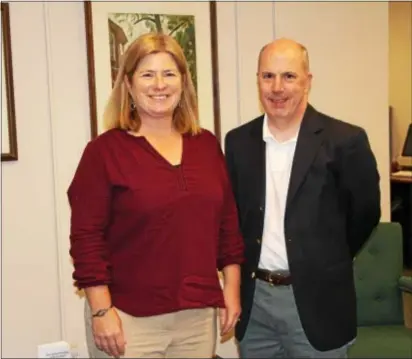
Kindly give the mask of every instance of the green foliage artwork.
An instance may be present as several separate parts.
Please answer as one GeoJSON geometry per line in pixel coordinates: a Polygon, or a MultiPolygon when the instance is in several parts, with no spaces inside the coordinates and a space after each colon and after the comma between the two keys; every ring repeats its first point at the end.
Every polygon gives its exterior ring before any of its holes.
{"type": "Polygon", "coordinates": [[[152,32],[160,32],[174,37],[183,49],[189,68],[195,88],[197,89],[195,38],[195,29],[194,16],[184,15],[170,15],[156,14],[134,13],[111,13],[108,17],[110,40],[110,53],[112,73],[112,83],[114,82],[119,64],[119,59],[132,41],[143,33],[152,32]]]}

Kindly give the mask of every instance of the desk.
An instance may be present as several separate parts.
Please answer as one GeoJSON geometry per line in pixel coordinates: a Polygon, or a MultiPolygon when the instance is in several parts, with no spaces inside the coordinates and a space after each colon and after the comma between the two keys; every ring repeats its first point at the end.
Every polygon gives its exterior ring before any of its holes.
{"type": "Polygon", "coordinates": [[[390,178],[391,182],[403,183],[407,183],[412,184],[412,178],[410,177],[401,176],[397,176],[393,174],[391,174],[390,178]]]}
{"type": "Polygon", "coordinates": [[[396,176],[392,174],[390,177],[391,183],[391,202],[392,206],[391,217],[391,221],[400,223],[402,227],[404,244],[403,251],[404,249],[404,263],[407,268],[412,268],[412,178],[408,177],[396,176]]]}

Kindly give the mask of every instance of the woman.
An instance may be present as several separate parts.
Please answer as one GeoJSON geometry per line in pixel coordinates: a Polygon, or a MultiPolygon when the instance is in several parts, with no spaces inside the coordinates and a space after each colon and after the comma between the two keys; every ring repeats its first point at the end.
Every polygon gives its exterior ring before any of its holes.
{"type": "Polygon", "coordinates": [[[219,308],[221,335],[233,329],[240,314],[239,292],[240,272],[239,265],[243,259],[243,244],[238,230],[237,213],[221,150],[215,136],[198,126],[196,97],[188,67],[182,50],[173,38],[162,34],[149,33],[137,38],[126,51],[104,115],[107,131],[87,144],[68,192],[72,214],[71,223],[71,254],[74,264],[73,277],[78,288],[84,289],[86,296],[86,326],[90,356],[95,357],[192,357],[213,357],[216,337],[215,308],[219,308]],[[224,278],[223,291],[220,286],[217,270],[222,270],[224,278]]]}

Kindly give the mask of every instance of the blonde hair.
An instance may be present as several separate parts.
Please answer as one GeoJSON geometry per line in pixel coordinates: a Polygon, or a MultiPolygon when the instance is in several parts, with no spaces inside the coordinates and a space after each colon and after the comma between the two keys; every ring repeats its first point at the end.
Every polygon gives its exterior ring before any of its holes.
{"type": "Polygon", "coordinates": [[[173,125],[178,132],[196,134],[201,131],[198,120],[198,108],[196,94],[187,62],[181,47],[173,37],[159,33],[146,33],[134,40],[123,55],[116,79],[110,96],[107,103],[103,116],[104,126],[106,130],[117,128],[137,132],[140,128],[141,124],[141,120],[136,110],[132,110],[131,106],[133,102],[125,83],[125,75],[132,83],[132,77],[141,60],[147,55],[163,52],[170,54],[176,63],[178,69],[182,77],[182,92],[180,101],[173,114],[173,125]]]}

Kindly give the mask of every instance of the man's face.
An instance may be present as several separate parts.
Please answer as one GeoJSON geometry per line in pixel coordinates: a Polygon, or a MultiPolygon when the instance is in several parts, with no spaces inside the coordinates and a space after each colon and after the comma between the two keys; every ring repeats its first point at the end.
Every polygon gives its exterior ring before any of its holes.
{"type": "Polygon", "coordinates": [[[308,95],[311,83],[311,75],[307,70],[304,59],[304,55],[301,49],[295,46],[282,46],[270,45],[262,52],[259,64],[258,77],[258,84],[260,100],[265,111],[271,120],[277,120],[290,121],[302,116],[306,107],[308,100],[308,95]]]}

